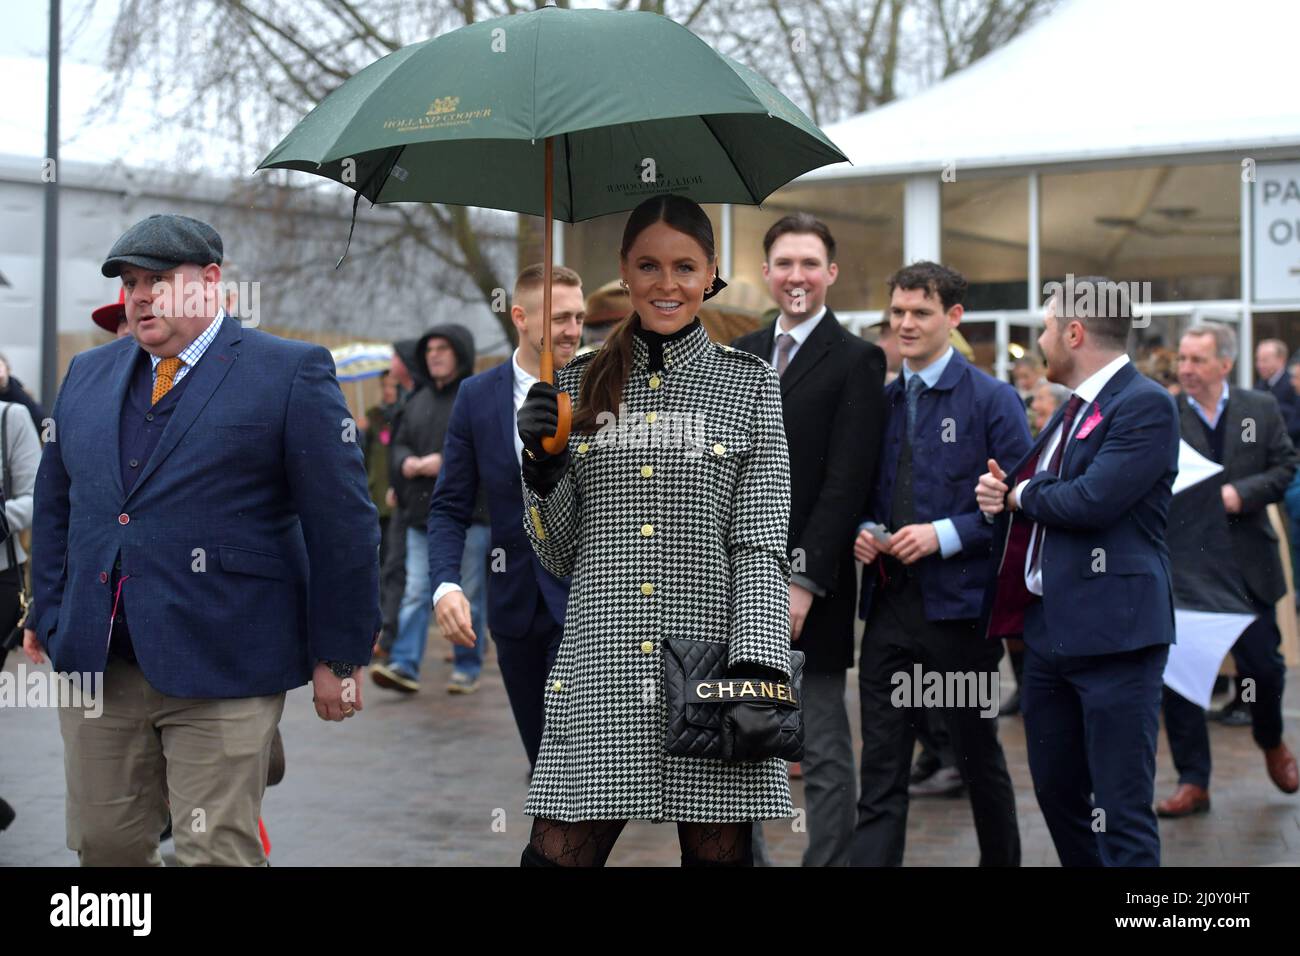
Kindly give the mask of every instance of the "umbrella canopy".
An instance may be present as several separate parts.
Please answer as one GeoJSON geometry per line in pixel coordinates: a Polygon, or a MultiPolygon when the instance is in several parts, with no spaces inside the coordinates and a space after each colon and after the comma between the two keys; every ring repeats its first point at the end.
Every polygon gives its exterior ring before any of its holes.
{"type": "Polygon", "coordinates": [[[485,207],[542,216],[548,209],[544,142],[554,140],[553,216],[569,223],[630,209],[652,194],[674,192],[700,202],[756,203],[803,172],[846,158],[799,109],[754,71],[719,53],[673,20],[654,13],[548,8],[480,22],[397,51],[368,66],[328,96],[264,159],[259,168],[295,169],[334,179],[376,203],[414,201],[485,207]]]}
{"type": "Polygon", "coordinates": [[[336,368],[337,377],[340,382],[358,381],[379,376],[390,368],[393,352],[392,346],[384,343],[350,343],[331,350],[331,354],[336,368]]]}

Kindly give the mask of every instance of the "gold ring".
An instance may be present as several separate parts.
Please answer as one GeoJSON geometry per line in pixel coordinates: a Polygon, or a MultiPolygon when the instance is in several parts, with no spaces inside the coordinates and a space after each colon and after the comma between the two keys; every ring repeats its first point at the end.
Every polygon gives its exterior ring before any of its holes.
{"type": "Polygon", "coordinates": [[[349,709],[342,712],[345,717],[350,716],[355,713],[355,709],[349,709]]]}

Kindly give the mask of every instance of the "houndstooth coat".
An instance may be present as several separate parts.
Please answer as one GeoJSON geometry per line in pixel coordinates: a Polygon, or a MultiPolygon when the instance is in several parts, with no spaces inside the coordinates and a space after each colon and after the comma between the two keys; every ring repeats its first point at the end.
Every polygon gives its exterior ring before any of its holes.
{"type": "MultiPolygon", "coordinates": [[[[789,672],[788,556],[789,470],[778,377],[763,359],[712,343],[700,326],[664,346],[664,370],[651,373],[646,343],[634,335],[632,363],[618,423],[605,422],[596,434],[570,436],[570,469],[544,499],[524,485],[526,531],[542,563],[556,576],[573,575],[563,639],[545,690],[545,729],[524,812],[561,821],[609,819],[698,822],[736,822],[793,816],[786,764],[779,759],[745,763],[666,755],[661,642],[668,637],[727,642],[729,664],[754,663],[789,672]]],[[[557,375],[557,386],[575,399],[593,352],[577,358],[557,375]]]]}

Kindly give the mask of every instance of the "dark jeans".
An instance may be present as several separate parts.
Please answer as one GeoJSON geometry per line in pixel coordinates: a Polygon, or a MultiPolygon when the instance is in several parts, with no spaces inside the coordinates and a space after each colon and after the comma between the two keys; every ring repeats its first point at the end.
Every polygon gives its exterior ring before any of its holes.
{"type": "Polygon", "coordinates": [[[400,605],[405,589],[406,521],[401,508],[394,508],[386,521],[381,521],[381,546],[380,601],[382,618],[381,647],[386,650],[390,649],[396,636],[400,605]]]}
{"type": "Polygon", "coordinates": [[[1160,857],[1159,831],[1153,807],[1156,742],[1163,673],[1169,645],[1158,644],[1128,652],[1090,656],[1067,656],[1050,652],[1052,641],[1044,621],[1041,601],[1026,609],[1024,683],[1021,696],[1029,763],[1037,798],[1063,866],[1159,866],[1160,857]]]}
{"type": "Polygon", "coordinates": [[[517,637],[493,632],[499,665],[513,714],[531,766],[536,763],[543,731],[545,685],[559,648],[563,632],[563,623],[555,621],[539,594],[529,634],[517,637]]]}
{"type": "MultiPolygon", "coordinates": [[[[918,584],[911,583],[899,594],[878,594],[863,638],[859,676],[863,744],[858,819],[851,850],[851,866],[901,866],[903,859],[908,808],[908,785],[918,722],[924,715],[911,705],[894,706],[895,673],[913,674],[917,662],[925,672],[969,672],[988,682],[997,673],[1002,643],[983,639],[974,620],[927,622],[918,584]]],[[[968,789],[980,848],[980,866],[1019,865],[1021,852],[1013,788],[998,738],[995,694],[992,717],[983,717],[979,706],[944,706],[939,712],[949,738],[955,762],[968,789]]]]}
{"type": "MultiPolygon", "coordinates": [[[[1239,682],[1253,680],[1253,701],[1249,703],[1254,741],[1262,749],[1271,749],[1282,742],[1283,723],[1282,698],[1285,684],[1286,666],[1280,651],[1281,635],[1276,623],[1275,606],[1256,603],[1257,618],[1242,634],[1232,648],[1239,682]]],[[[1211,773],[1211,750],[1204,710],[1166,687],[1163,700],[1166,731],[1174,764],[1178,772],[1180,784],[1191,784],[1208,789],[1211,773]]]]}

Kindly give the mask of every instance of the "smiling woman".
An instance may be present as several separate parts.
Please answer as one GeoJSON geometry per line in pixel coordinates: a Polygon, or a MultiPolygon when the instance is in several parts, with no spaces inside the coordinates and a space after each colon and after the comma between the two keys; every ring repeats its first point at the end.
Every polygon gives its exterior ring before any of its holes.
{"type": "Polygon", "coordinates": [[[639,328],[656,335],[673,336],[695,321],[702,302],[721,291],[726,284],[719,279],[712,226],[702,209],[693,201],[667,193],[639,204],[628,219],[620,251],[621,285],[627,290],[633,311],[609,336],[583,380],[580,402],[573,424],[575,431],[593,431],[601,413],[617,412],[631,357],[633,336],[639,328]]]}
{"type": "Polygon", "coordinates": [[[677,822],[683,865],[750,865],[752,821],[793,815],[786,764],[768,744],[782,735],[778,708],[741,701],[705,715],[719,746],[706,757],[680,744],[686,729],[674,721],[674,694],[664,669],[683,652],[716,661],[720,671],[692,679],[740,678],[795,690],[798,666],[789,649],[788,559],[789,467],[777,374],[762,358],[711,343],[696,315],[703,301],[719,289],[711,223],[697,204],[668,194],[645,201],[629,217],[620,253],[620,268],[634,310],[599,351],[578,356],[558,373],[557,389],[577,398],[570,444],[560,455],[546,455],[540,440],[554,430],[557,387],[535,384],[519,413],[527,533],[543,565],[556,576],[573,575],[564,635],[545,690],[545,727],[525,810],[535,819],[524,865],[603,865],[627,819],[677,822]],[[612,419],[627,427],[601,429],[612,419]]]}

